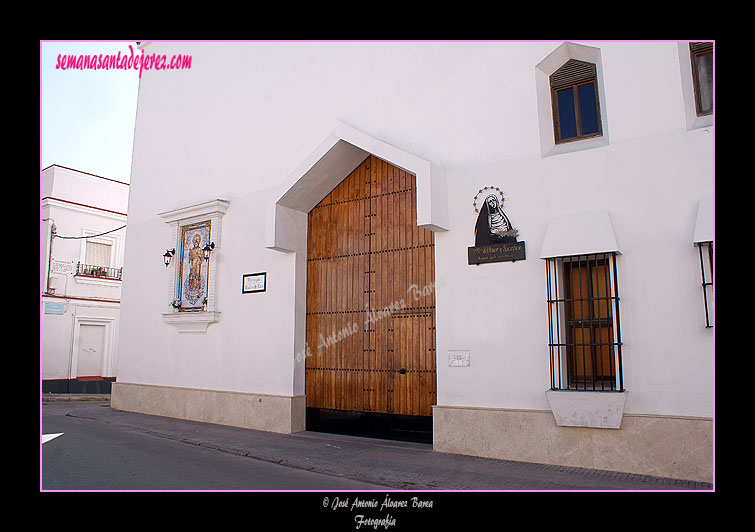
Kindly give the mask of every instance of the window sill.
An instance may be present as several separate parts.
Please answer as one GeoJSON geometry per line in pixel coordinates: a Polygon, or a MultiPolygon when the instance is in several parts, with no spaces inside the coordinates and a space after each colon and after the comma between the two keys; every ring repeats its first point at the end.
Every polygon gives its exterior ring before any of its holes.
{"type": "Polygon", "coordinates": [[[206,334],[207,329],[211,324],[219,321],[221,313],[212,311],[203,311],[201,312],[183,312],[163,313],[162,316],[164,322],[176,327],[181,334],[187,333],[200,334],[206,334]]]}
{"type": "Polygon", "coordinates": [[[547,390],[546,395],[556,422],[558,426],[602,428],[620,428],[627,396],[627,392],[597,392],[575,391],[547,390]]]}
{"type": "Polygon", "coordinates": [[[598,135],[600,136],[583,137],[575,139],[563,141],[557,143],[551,139],[542,150],[542,157],[548,157],[568,153],[598,148],[608,146],[609,143],[607,135],[598,135]]]}
{"type": "Polygon", "coordinates": [[[687,130],[690,131],[698,129],[712,127],[714,124],[713,115],[712,113],[707,115],[696,115],[689,117],[688,120],[687,130]]]}

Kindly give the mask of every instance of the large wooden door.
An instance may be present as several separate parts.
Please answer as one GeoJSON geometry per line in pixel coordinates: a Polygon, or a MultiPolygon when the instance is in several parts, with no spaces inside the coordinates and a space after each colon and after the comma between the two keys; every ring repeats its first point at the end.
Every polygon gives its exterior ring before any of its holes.
{"type": "Polygon", "coordinates": [[[305,377],[307,407],[313,408],[419,416],[430,416],[436,399],[434,257],[434,234],[416,225],[416,176],[370,155],[308,214],[307,301],[307,344],[312,356],[307,357],[305,377]]]}

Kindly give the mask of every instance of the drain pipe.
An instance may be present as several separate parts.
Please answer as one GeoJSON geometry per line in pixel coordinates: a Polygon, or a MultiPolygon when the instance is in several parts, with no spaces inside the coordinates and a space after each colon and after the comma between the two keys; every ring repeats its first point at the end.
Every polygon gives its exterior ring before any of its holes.
{"type": "Polygon", "coordinates": [[[52,221],[49,248],[48,252],[47,281],[45,289],[45,293],[50,294],[50,289],[49,285],[51,268],[51,254],[52,250],[53,240],[56,235],[56,226],[53,218],[46,218],[41,221],[52,221]]]}

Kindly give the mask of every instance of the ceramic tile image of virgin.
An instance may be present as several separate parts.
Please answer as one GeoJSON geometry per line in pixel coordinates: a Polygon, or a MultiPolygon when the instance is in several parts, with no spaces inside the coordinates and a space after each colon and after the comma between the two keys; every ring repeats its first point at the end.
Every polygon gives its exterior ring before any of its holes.
{"type": "Polygon", "coordinates": [[[208,262],[204,260],[202,249],[209,241],[210,235],[210,220],[182,227],[181,254],[178,298],[181,302],[181,311],[197,311],[202,309],[203,301],[207,293],[208,262]]]}

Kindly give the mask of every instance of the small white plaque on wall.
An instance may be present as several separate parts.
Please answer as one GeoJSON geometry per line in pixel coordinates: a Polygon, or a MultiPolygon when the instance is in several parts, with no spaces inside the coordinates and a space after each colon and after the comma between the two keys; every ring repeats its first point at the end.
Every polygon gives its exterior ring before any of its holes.
{"type": "Polygon", "coordinates": [[[245,274],[242,277],[242,294],[250,293],[265,292],[266,290],[266,272],[259,272],[261,273],[245,274]]]}
{"type": "Polygon", "coordinates": [[[470,367],[470,350],[449,350],[449,367],[470,367]]]}
{"type": "Polygon", "coordinates": [[[63,261],[52,259],[50,263],[50,267],[51,273],[60,274],[69,274],[73,273],[73,261],[63,261]]]}

